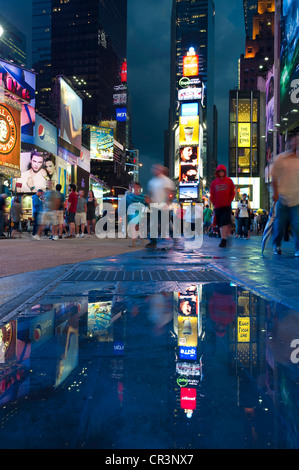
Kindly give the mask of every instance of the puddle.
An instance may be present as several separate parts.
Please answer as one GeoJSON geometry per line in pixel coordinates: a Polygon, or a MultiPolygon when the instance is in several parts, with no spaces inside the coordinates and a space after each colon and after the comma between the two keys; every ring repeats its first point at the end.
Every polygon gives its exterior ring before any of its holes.
{"type": "Polygon", "coordinates": [[[270,302],[232,283],[182,284],[177,292],[143,293],[128,295],[90,290],[87,294],[69,299],[46,297],[28,313],[0,326],[1,347],[0,364],[0,412],[1,434],[0,448],[43,449],[243,449],[286,449],[299,447],[298,431],[299,417],[298,404],[299,314],[282,305],[270,302]]]}

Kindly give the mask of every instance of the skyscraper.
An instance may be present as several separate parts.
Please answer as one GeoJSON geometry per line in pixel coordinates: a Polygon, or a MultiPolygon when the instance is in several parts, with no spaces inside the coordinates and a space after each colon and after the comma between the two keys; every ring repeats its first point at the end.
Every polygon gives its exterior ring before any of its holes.
{"type": "Polygon", "coordinates": [[[18,65],[26,66],[26,38],[24,34],[15,27],[12,23],[7,20],[4,16],[0,15],[0,57],[5,60],[12,61],[18,65]]]}
{"type": "Polygon", "coordinates": [[[171,27],[171,57],[170,90],[169,133],[169,157],[168,161],[171,175],[174,175],[174,163],[176,151],[174,130],[178,121],[178,111],[177,100],[180,76],[181,78],[183,74],[183,58],[187,53],[190,48],[194,49],[199,58],[199,72],[204,88],[205,99],[204,100],[204,117],[205,125],[203,147],[203,168],[204,176],[207,182],[214,176],[214,161],[216,157],[214,153],[214,121],[216,114],[214,108],[214,17],[215,13],[213,0],[173,0],[171,27]]]}

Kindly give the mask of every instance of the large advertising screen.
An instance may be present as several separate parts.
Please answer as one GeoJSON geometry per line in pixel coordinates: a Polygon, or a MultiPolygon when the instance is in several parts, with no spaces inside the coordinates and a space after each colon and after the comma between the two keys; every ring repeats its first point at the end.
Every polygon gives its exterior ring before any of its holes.
{"type": "Polygon", "coordinates": [[[59,135],[61,139],[76,149],[81,150],[82,134],[82,100],[72,88],[60,76],[60,124],[59,135]]]}
{"type": "Polygon", "coordinates": [[[191,164],[198,164],[199,156],[199,147],[185,146],[180,148],[180,164],[188,163],[191,164]]]}
{"type": "Polygon", "coordinates": [[[183,76],[187,76],[188,77],[193,76],[197,76],[199,73],[199,56],[197,55],[188,55],[183,57],[183,76]]]}
{"type": "Polygon", "coordinates": [[[20,169],[20,148],[21,142],[20,131],[20,127],[21,111],[7,104],[0,104],[0,166],[18,170],[20,169]]]}
{"type": "Polygon", "coordinates": [[[184,163],[180,165],[180,169],[179,182],[185,184],[189,183],[191,184],[195,184],[199,182],[199,169],[197,165],[193,164],[184,163]]]}
{"type": "Polygon", "coordinates": [[[188,202],[196,201],[198,198],[198,185],[180,185],[179,188],[179,200],[183,202],[188,202]]]}
{"type": "Polygon", "coordinates": [[[180,116],[179,121],[179,146],[199,146],[199,116],[180,116]]]}
{"type": "Polygon", "coordinates": [[[37,114],[36,115],[36,124],[35,141],[35,145],[40,148],[54,154],[57,154],[57,128],[37,114]]]}
{"type": "Polygon", "coordinates": [[[58,174],[56,162],[56,157],[50,153],[33,151],[33,152],[21,152],[20,165],[21,177],[14,179],[13,185],[17,193],[36,193],[38,189],[45,191],[50,187],[54,188],[58,182],[58,174]]]}
{"type": "Polygon", "coordinates": [[[280,79],[280,112],[282,120],[287,119],[288,128],[298,121],[299,86],[299,6],[298,0],[283,0],[282,4],[281,19],[281,45],[280,68],[281,72],[280,79]]]}
{"type": "Polygon", "coordinates": [[[0,84],[4,87],[5,93],[10,95],[13,99],[22,102],[22,111],[21,118],[22,134],[34,136],[35,118],[35,100],[36,78],[36,74],[13,64],[0,60],[0,84]]]}
{"type": "Polygon", "coordinates": [[[114,132],[113,129],[106,127],[90,127],[90,157],[91,159],[111,161],[113,160],[114,132]]]}

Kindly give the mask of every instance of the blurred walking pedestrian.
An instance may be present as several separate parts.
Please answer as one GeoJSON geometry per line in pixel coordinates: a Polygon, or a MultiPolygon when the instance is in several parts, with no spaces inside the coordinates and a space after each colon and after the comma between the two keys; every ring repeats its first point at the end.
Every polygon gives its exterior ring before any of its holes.
{"type": "Polygon", "coordinates": [[[231,204],[235,196],[235,187],[232,179],[227,176],[227,171],[225,165],[218,165],[216,171],[216,179],[213,180],[210,187],[210,199],[214,206],[215,213],[217,224],[220,230],[221,236],[222,238],[219,247],[227,247],[227,241],[230,236],[232,223],[231,216],[232,209],[231,208],[231,204]]]}
{"type": "Polygon", "coordinates": [[[56,185],[56,190],[58,194],[59,200],[59,205],[57,210],[56,213],[58,228],[58,233],[56,233],[56,234],[60,240],[62,237],[63,232],[64,228],[64,213],[65,195],[61,192],[62,186],[59,184],[56,185]]]}
{"type": "Polygon", "coordinates": [[[205,234],[209,231],[212,221],[212,215],[213,211],[210,208],[208,204],[204,206],[206,207],[205,208],[203,212],[203,218],[204,216],[203,225],[203,233],[205,234]]]}
{"type": "MultiPolygon", "coordinates": [[[[166,169],[160,164],[154,164],[152,167],[152,172],[153,176],[150,180],[148,184],[149,199],[151,204],[150,208],[151,214],[151,224],[150,231],[153,232],[153,231],[158,233],[158,236],[161,235],[161,210],[169,210],[169,205],[174,194],[175,187],[174,183],[166,174],[166,169]],[[154,227],[156,223],[158,223],[158,227],[154,227]],[[159,208],[156,206],[159,205],[159,208]]],[[[157,245],[157,238],[150,235],[150,242],[145,246],[148,248],[155,248],[157,245]]]]}
{"type": "Polygon", "coordinates": [[[78,195],[76,192],[76,185],[74,184],[70,184],[69,187],[70,192],[68,197],[67,206],[67,222],[69,226],[69,237],[71,238],[75,238],[75,215],[77,211],[78,195]]]}
{"type": "Polygon", "coordinates": [[[11,236],[13,238],[17,238],[17,234],[20,239],[21,237],[21,231],[20,229],[21,217],[23,213],[22,210],[22,206],[21,204],[18,196],[15,196],[13,200],[10,212],[10,217],[12,225],[13,223],[13,228],[11,236]]]}
{"type": "Polygon", "coordinates": [[[299,153],[298,136],[292,136],[289,150],[277,156],[273,164],[271,173],[272,177],[273,195],[273,199],[276,203],[276,213],[273,230],[273,250],[274,254],[281,254],[281,243],[283,238],[285,226],[289,221],[295,242],[295,257],[299,257],[299,168],[299,153]]]}
{"type": "Polygon", "coordinates": [[[132,186],[132,191],[126,194],[127,219],[128,227],[128,234],[131,240],[128,247],[135,247],[137,239],[139,238],[138,243],[139,245],[141,241],[139,232],[142,213],[141,215],[140,208],[141,210],[140,203],[145,208],[146,203],[145,198],[141,193],[141,186],[139,182],[134,182],[132,186]]]}
{"type": "Polygon", "coordinates": [[[38,230],[38,228],[40,220],[41,215],[43,211],[43,203],[42,199],[43,191],[42,189],[38,189],[38,191],[32,197],[32,208],[33,222],[33,226],[32,237],[38,239],[39,239],[38,230]]]}
{"type": "Polygon", "coordinates": [[[1,194],[0,199],[0,237],[6,237],[4,233],[5,212],[5,208],[6,202],[7,194],[1,194]]]}

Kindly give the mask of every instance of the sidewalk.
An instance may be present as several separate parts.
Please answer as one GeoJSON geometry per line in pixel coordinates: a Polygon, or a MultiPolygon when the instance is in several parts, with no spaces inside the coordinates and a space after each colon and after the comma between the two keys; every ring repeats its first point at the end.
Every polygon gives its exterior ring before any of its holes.
{"type": "Polygon", "coordinates": [[[227,276],[233,282],[269,299],[280,302],[299,312],[299,283],[298,279],[299,265],[299,259],[294,258],[294,244],[291,240],[282,244],[283,255],[277,256],[273,255],[270,241],[262,257],[261,250],[261,237],[253,237],[247,240],[239,239],[233,239],[230,248],[219,248],[219,239],[204,236],[202,248],[194,250],[191,242],[186,243],[183,251],[166,251],[146,249],[142,247],[133,249],[128,247],[128,240],[112,239],[100,240],[96,238],[52,241],[48,240],[33,241],[29,239],[13,240],[0,240],[1,263],[0,294],[1,318],[23,303],[36,295],[40,296],[43,289],[48,289],[52,283],[56,283],[66,275],[70,270],[84,265],[84,269],[97,266],[118,269],[141,269],[146,270],[153,269],[183,269],[192,271],[200,266],[211,268],[227,276]]]}

